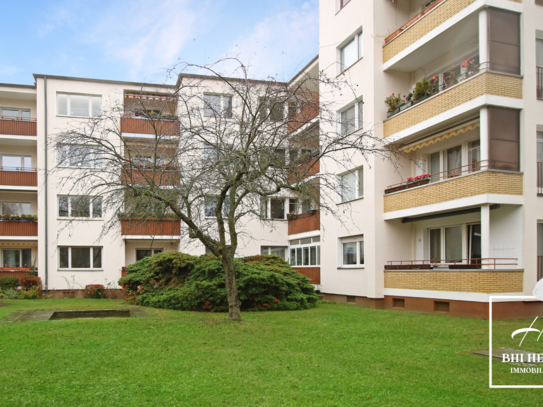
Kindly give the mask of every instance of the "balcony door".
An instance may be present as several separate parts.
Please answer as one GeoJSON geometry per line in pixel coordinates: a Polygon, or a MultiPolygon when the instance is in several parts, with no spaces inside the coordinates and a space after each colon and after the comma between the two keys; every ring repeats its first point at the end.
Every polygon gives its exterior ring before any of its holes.
{"type": "Polygon", "coordinates": [[[448,263],[459,263],[462,259],[462,226],[453,226],[449,227],[445,227],[430,229],[429,232],[429,250],[431,263],[439,263],[443,262],[448,263]],[[441,255],[445,253],[445,258],[441,255]]]}
{"type": "Polygon", "coordinates": [[[481,264],[482,251],[481,230],[481,224],[474,224],[472,225],[468,225],[468,257],[470,260],[470,264],[481,264]]]}
{"type": "Polygon", "coordinates": [[[2,169],[6,171],[10,171],[31,170],[31,156],[7,155],[2,155],[2,169]]]}

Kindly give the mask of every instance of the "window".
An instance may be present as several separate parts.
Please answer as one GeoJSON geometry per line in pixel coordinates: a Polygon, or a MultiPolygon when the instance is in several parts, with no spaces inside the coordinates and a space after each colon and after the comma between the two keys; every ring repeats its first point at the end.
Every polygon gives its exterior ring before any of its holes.
{"type": "Polygon", "coordinates": [[[232,118],[233,113],[232,108],[232,96],[224,95],[218,95],[204,94],[204,117],[217,117],[232,118]]]}
{"type": "Polygon", "coordinates": [[[271,162],[272,162],[274,166],[280,167],[284,167],[286,164],[286,149],[282,148],[275,148],[272,153],[271,162]]]}
{"type": "Polygon", "coordinates": [[[102,100],[101,96],[81,95],[61,93],[57,93],[57,114],[59,115],[81,117],[93,117],[100,116],[102,112],[102,100]]]}
{"type": "Polygon", "coordinates": [[[513,12],[492,7],[488,8],[488,44],[489,66],[490,70],[494,71],[520,75],[520,43],[521,39],[520,28],[520,13],[513,12]]]}
{"type": "Polygon", "coordinates": [[[435,182],[440,180],[441,176],[440,172],[441,172],[440,152],[435,152],[437,153],[430,154],[429,157],[429,172],[432,176],[430,182],[435,182]]]}
{"type": "Polygon", "coordinates": [[[260,98],[259,101],[260,118],[263,120],[269,115],[269,121],[279,122],[284,120],[285,108],[285,103],[281,101],[276,99],[264,98],[260,98]]]}
{"type": "Polygon", "coordinates": [[[31,156],[9,155],[2,155],[1,160],[3,169],[7,171],[28,171],[32,169],[31,164],[32,166],[32,160],[31,156]]]}
{"type": "Polygon", "coordinates": [[[70,247],[58,246],[59,260],[59,269],[78,269],[82,270],[89,269],[102,269],[102,247],[70,247]]]}
{"type": "Polygon", "coordinates": [[[461,175],[462,171],[462,155],[462,149],[460,145],[456,147],[452,148],[446,150],[446,166],[447,174],[449,178],[454,177],[461,175]]]}
{"type": "Polygon", "coordinates": [[[161,253],[163,252],[163,248],[159,248],[157,249],[136,249],[136,261],[137,261],[141,260],[147,257],[151,257],[156,254],[161,253]]]}
{"type": "Polygon", "coordinates": [[[480,140],[476,140],[468,143],[468,156],[469,172],[477,171],[481,168],[480,157],[480,140]]]}
{"type": "Polygon", "coordinates": [[[543,39],[537,38],[536,41],[536,66],[539,67],[543,67],[543,39]]]}
{"type": "Polygon", "coordinates": [[[320,236],[316,236],[308,238],[291,240],[289,243],[290,257],[289,257],[291,266],[320,266],[320,236]]]}
{"type": "Polygon", "coordinates": [[[102,161],[102,154],[98,146],[90,146],[67,144],[59,144],[57,148],[57,162],[59,167],[73,167],[96,168],[101,167],[102,161]]]}
{"type": "Polygon", "coordinates": [[[27,267],[33,264],[32,262],[31,249],[3,249],[2,252],[2,261],[3,267],[27,267]]]}
{"type": "Polygon", "coordinates": [[[431,229],[429,231],[429,243],[430,261],[437,263],[444,261],[448,262],[459,262],[462,258],[462,226],[453,226],[451,227],[446,227],[431,229]],[[445,254],[445,258],[441,257],[443,252],[445,254]]]}
{"type": "MultiPolygon", "coordinates": [[[[209,197],[205,197],[204,202],[205,209],[204,209],[206,217],[216,217],[216,207],[218,203],[218,197],[211,197],[207,196],[209,197]]],[[[223,216],[228,216],[230,208],[230,203],[228,195],[223,202],[223,216]]]]}
{"type": "Polygon", "coordinates": [[[520,111],[512,109],[488,106],[489,126],[489,168],[494,169],[510,171],[520,171],[520,148],[519,144],[520,138],[520,111]]]}
{"type": "Polygon", "coordinates": [[[344,267],[349,267],[364,266],[365,262],[364,253],[364,239],[363,235],[359,235],[361,236],[356,236],[344,238],[341,239],[341,265],[344,267]]]}
{"type": "Polygon", "coordinates": [[[341,186],[340,184],[341,192],[341,202],[345,202],[364,197],[363,196],[363,168],[361,168],[342,175],[340,177],[341,186]]]}
{"type": "Polygon", "coordinates": [[[262,218],[267,219],[286,219],[286,212],[290,207],[290,203],[287,203],[285,198],[263,198],[261,201],[261,210],[262,218]]]}
{"type": "Polygon", "coordinates": [[[340,113],[340,118],[341,134],[346,135],[351,133],[359,129],[363,128],[363,102],[364,101],[360,100],[350,107],[340,113]]]}
{"type": "Polygon", "coordinates": [[[0,107],[0,118],[4,119],[13,120],[27,120],[31,118],[31,111],[30,109],[7,107],[0,107]]]}
{"type": "Polygon", "coordinates": [[[261,249],[261,254],[264,255],[275,255],[282,258],[283,259],[287,260],[286,254],[287,256],[288,247],[267,246],[262,246],[261,249]]]}
{"type": "Polygon", "coordinates": [[[362,31],[357,34],[345,45],[340,49],[340,72],[344,71],[363,57],[363,33],[362,31]]]}
{"type": "Polygon", "coordinates": [[[58,196],[58,216],[61,217],[95,218],[102,218],[102,197],[71,196],[58,196]]]}
{"type": "Polygon", "coordinates": [[[542,131],[538,131],[537,134],[537,160],[539,163],[543,163],[543,133],[542,131]]]}
{"type": "Polygon", "coordinates": [[[15,215],[19,216],[24,215],[31,215],[31,203],[26,203],[6,202],[2,202],[1,205],[2,215],[15,215]]]}

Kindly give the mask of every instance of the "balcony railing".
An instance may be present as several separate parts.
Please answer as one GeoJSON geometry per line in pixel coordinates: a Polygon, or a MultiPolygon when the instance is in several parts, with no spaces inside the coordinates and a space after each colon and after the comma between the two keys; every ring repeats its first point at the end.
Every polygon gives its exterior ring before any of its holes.
{"type": "Polygon", "coordinates": [[[0,185],[19,186],[37,186],[37,169],[24,168],[16,167],[0,167],[0,185]]]}
{"type": "Polygon", "coordinates": [[[410,27],[440,4],[447,0],[434,0],[429,3],[430,4],[426,7],[419,13],[413,17],[407,22],[404,24],[396,31],[385,38],[385,44],[387,44],[395,38],[404,31],[410,27]]]}
{"type": "Polygon", "coordinates": [[[38,236],[38,223],[30,221],[31,222],[17,221],[0,221],[0,236],[38,236]]]}
{"type": "Polygon", "coordinates": [[[321,284],[320,271],[320,267],[295,267],[293,266],[292,268],[299,273],[309,278],[310,278],[309,284],[321,284]]]}
{"type": "Polygon", "coordinates": [[[317,230],[320,230],[320,209],[310,211],[297,215],[289,215],[288,220],[288,235],[294,234],[317,230]]]}
{"type": "Polygon", "coordinates": [[[387,114],[387,118],[390,118],[403,111],[422,102],[444,90],[456,85],[478,74],[488,70],[488,62],[486,62],[473,66],[468,66],[465,72],[454,76],[449,76],[440,84],[436,76],[429,81],[429,89],[424,95],[415,100],[413,93],[410,93],[411,99],[408,95],[405,99],[404,98],[397,108],[390,108],[387,114]]]}
{"type": "Polygon", "coordinates": [[[158,219],[146,218],[148,219],[138,218],[125,218],[120,220],[121,222],[121,234],[125,236],[129,235],[146,236],[180,236],[180,219],[167,219],[169,218],[158,219]]]}
{"type": "Polygon", "coordinates": [[[435,259],[431,260],[410,260],[388,261],[385,266],[385,270],[401,270],[420,269],[425,270],[436,269],[440,269],[448,267],[450,269],[480,269],[484,267],[486,269],[494,269],[506,267],[513,268],[517,265],[518,258],[470,258],[466,259],[443,259],[439,260],[435,259]]]}
{"type": "Polygon", "coordinates": [[[29,270],[31,269],[29,268],[15,267],[12,268],[8,267],[4,267],[0,268],[0,278],[5,277],[15,277],[19,279],[19,285],[21,285],[21,280],[25,277],[29,277],[33,275],[33,272],[29,270]]]}
{"type": "Polygon", "coordinates": [[[0,116],[0,134],[9,135],[37,136],[37,124],[36,119],[14,117],[0,116]]]}
{"type": "Polygon", "coordinates": [[[174,169],[168,169],[172,167],[163,166],[159,166],[154,170],[147,167],[138,167],[136,168],[127,166],[122,170],[121,177],[121,183],[137,185],[147,185],[153,182],[158,185],[168,186],[177,185],[180,181],[180,174],[178,170],[174,169]]]}
{"type": "MultiPolygon", "coordinates": [[[[543,67],[536,67],[537,86],[536,91],[537,89],[537,99],[542,100],[543,100],[543,67]]],[[[543,6],[543,0],[541,0],[542,4],[543,6]]]]}
{"type": "Polygon", "coordinates": [[[385,190],[384,195],[415,187],[439,181],[455,178],[459,176],[474,173],[488,168],[488,160],[482,160],[477,162],[447,170],[442,172],[431,174],[426,174],[416,177],[409,178],[405,181],[388,186],[385,190]]]}
{"type": "Polygon", "coordinates": [[[144,118],[122,117],[121,120],[121,133],[128,133],[145,134],[163,136],[167,135],[170,136],[174,136],[179,134],[179,123],[175,120],[159,119],[161,120],[151,120],[144,118]]]}

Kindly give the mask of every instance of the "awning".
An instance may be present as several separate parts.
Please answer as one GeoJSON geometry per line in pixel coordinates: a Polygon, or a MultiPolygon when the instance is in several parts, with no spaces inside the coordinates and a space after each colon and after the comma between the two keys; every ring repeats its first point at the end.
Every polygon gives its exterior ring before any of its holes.
{"type": "Polygon", "coordinates": [[[0,242],[0,247],[37,247],[37,243],[15,242],[10,242],[8,243],[4,242],[0,242]]]}
{"type": "Polygon", "coordinates": [[[480,126],[480,122],[476,121],[453,129],[442,133],[435,134],[422,140],[420,140],[415,143],[402,147],[401,150],[402,153],[407,153],[417,150],[415,149],[426,147],[437,142],[442,141],[474,129],[480,126]]]}
{"type": "Polygon", "coordinates": [[[176,96],[172,94],[173,95],[167,95],[153,94],[143,93],[125,92],[125,98],[132,99],[154,100],[159,101],[172,101],[176,96]]]}

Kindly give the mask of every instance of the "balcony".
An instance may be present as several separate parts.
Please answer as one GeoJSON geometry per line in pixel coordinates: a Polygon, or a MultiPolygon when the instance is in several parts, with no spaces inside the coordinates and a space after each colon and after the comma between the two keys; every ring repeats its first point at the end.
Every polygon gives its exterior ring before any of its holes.
{"type": "Polygon", "coordinates": [[[504,172],[493,170],[488,170],[486,162],[481,162],[449,170],[442,173],[428,175],[424,179],[410,183],[402,183],[389,186],[385,191],[384,204],[386,212],[391,212],[471,197],[484,194],[523,195],[523,177],[522,173],[504,172]]]}
{"type": "Polygon", "coordinates": [[[158,166],[154,170],[147,167],[139,167],[130,169],[127,165],[127,168],[123,169],[121,175],[121,182],[126,184],[143,185],[148,185],[153,182],[158,185],[165,186],[169,186],[178,185],[180,181],[180,175],[177,169],[169,169],[165,166],[158,166]]]}
{"type": "Polygon", "coordinates": [[[320,160],[317,158],[313,158],[301,164],[296,168],[289,174],[288,179],[291,185],[304,179],[311,177],[320,173],[320,160]]]}
{"type": "Polygon", "coordinates": [[[33,272],[28,268],[16,267],[12,268],[8,267],[1,267],[0,270],[0,278],[5,277],[15,277],[19,279],[19,285],[21,285],[21,280],[25,277],[29,277],[33,275],[33,272]]]}
{"type": "Polygon", "coordinates": [[[309,283],[318,285],[321,284],[320,273],[320,267],[292,267],[294,270],[301,274],[302,274],[310,279],[309,283]]]}
{"type": "Polygon", "coordinates": [[[319,98],[317,98],[312,100],[308,103],[301,107],[299,111],[294,115],[290,119],[288,123],[288,131],[292,132],[297,130],[303,126],[308,123],[319,115],[319,98]]]}
{"type": "Polygon", "coordinates": [[[491,95],[518,99],[522,99],[522,77],[490,72],[482,64],[463,74],[450,80],[439,86],[431,86],[427,94],[421,97],[416,101],[409,101],[395,109],[389,110],[388,114],[389,118],[384,121],[384,138],[388,137],[446,112],[484,95],[491,95]]]}
{"type": "Polygon", "coordinates": [[[124,236],[180,236],[180,219],[171,219],[165,218],[161,219],[151,218],[144,219],[140,218],[121,218],[121,234],[124,236]]]}
{"type": "Polygon", "coordinates": [[[394,289],[455,292],[482,293],[507,293],[523,291],[523,278],[524,270],[516,268],[516,259],[465,259],[467,263],[436,266],[431,264],[429,260],[423,261],[390,262],[385,268],[385,289],[394,289]],[[481,262],[484,267],[492,267],[489,269],[481,269],[481,262]],[[473,261],[479,264],[466,264],[473,261]]]}
{"type": "Polygon", "coordinates": [[[179,123],[175,120],[168,120],[164,119],[158,120],[149,120],[145,118],[121,117],[121,132],[123,133],[144,134],[142,135],[174,136],[179,134],[179,123]]]}
{"type": "Polygon", "coordinates": [[[320,230],[320,210],[316,209],[302,214],[289,216],[288,223],[288,233],[289,235],[307,232],[316,230],[320,230]]]}
{"type": "Polygon", "coordinates": [[[0,236],[38,236],[38,222],[29,221],[0,221],[0,236]]]}
{"type": "Polygon", "coordinates": [[[0,167],[0,186],[28,186],[37,187],[37,170],[33,169],[14,167],[0,167]]]}
{"type": "Polygon", "coordinates": [[[21,118],[9,117],[0,116],[0,134],[5,135],[37,136],[37,124],[36,119],[21,118]]]}

